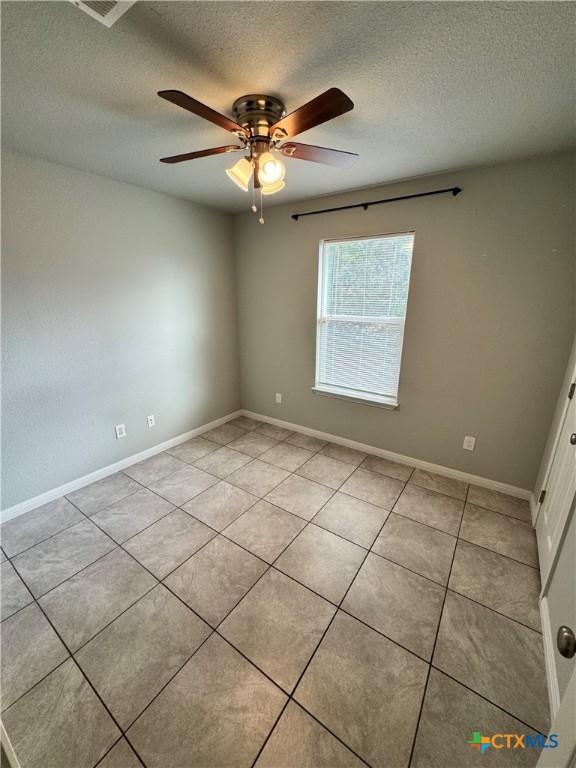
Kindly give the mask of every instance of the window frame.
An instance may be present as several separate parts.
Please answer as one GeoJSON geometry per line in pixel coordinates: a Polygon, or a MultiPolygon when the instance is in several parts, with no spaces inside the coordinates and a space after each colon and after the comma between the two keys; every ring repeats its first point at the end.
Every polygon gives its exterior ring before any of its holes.
{"type": "Polygon", "coordinates": [[[394,410],[399,407],[400,378],[404,344],[404,334],[408,309],[416,235],[415,230],[407,230],[396,232],[332,238],[324,238],[319,241],[318,270],[316,321],[315,358],[315,381],[312,391],[316,394],[387,409],[394,410]],[[338,243],[349,241],[371,240],[397,237],[411,234],[413,241],[406,304],[406,311],[402,320],[395,318],[386,318],[387,323],[402,325],[402,347],[400,353],[398,387],[396,397],[381,395],[360,390],[356,392],[352,390],[319,384],[320,357],[319,352],[320,326],[326,316],[325,309],[326,297],[324,287],[326,283],[326,264],[325,245],[331,243],[338,243]]]}

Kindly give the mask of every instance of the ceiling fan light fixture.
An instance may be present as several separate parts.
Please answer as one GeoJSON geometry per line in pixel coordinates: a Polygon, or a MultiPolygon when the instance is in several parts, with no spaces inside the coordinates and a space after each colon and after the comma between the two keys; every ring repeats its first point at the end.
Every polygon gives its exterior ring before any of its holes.
{"type": "Polygon", "coordinates": [[[280,159],[275,157],[269,152],[265,152],[258,158],[258,178],[263,187],[275,185],[283,180],[285,175],[285,165],[280,159]]]}
{"type": "Polygon", "coordinates": [[[244,191],[248,191],[250,181],[253,174],[253,167],[251,163],[247,158],[244,157],[239,160],[230,168],[226,169],[226,173],[231,180],[244,191]]]}
{"type": "Polygon", "coordinates": [[[273,184],[266,185],[262,185],[261,190],[263,195],[271,195],[276,193],[282,190],[285,186],[285,183],[282,179],[273,184]]]}

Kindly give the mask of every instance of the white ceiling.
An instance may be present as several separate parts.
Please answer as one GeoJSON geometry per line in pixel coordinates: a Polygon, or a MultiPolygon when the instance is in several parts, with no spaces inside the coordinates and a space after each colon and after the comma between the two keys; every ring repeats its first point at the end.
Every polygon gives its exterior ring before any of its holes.
{"type": "Polygon", "coordinates": [[[158,162],[159,157],[235,142],[232,135],[156,97],[159,89],[180,89],[226,114],[237,96],[256,91],[281,96],[290,111],[333,85],[342,89],[356,104],[353,112],[301,135],[298,140],[360,153],[360,161],[349,171],[287,159],[287,188],[268,203],[278,203],[444,170],[558,151],[574,145],[574,67],[576,4],[569,2],[148,2],[140,0],[109,30],[67,2],[25,2],[2,2],[2,46],[3,142],[8,148],[227,210],[244,210],[248,196],[233,186],[224,173],[233,156],[205,158],[173,167],[158,162]]]}

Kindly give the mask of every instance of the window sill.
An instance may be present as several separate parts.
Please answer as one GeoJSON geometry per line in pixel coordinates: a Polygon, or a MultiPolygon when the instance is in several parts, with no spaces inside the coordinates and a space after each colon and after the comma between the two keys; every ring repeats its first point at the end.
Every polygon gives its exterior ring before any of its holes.
{"type": "Polygon", "coordinates": [[[379,398],[376,396],[367,396],[347,394],[338,391],[325,388],[312,387],[312,391],[318,395],[335,398],[370,406],[378,407],[390,410],[396,410],[399,406],[398,402],[390,398],[379,398]]]}

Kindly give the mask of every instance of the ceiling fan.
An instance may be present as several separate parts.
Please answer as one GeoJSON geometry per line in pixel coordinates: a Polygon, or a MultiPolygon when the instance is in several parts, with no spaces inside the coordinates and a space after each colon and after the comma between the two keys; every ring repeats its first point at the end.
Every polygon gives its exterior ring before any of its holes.
{"type": "MultiPolygon", "coordinates": [[[[284,188],[285,165],[277,155],[344,168],[350,168],[358,158],[357,154],[295,142],[288,139],[352,110],[355,105],[339,88],[331,88],[288,115],[282,101],[274,96],[255,94],[243,96],[234,102],[232,109],[236,120],[221,114],[179,90],[165,90],[157,92],[160,97],[209,121],[234,134],[242,144],[223,146],[162,158],[160,162],[172,164],[217,154],[244,151],[248,153],[225,172],[243,190],[247,192],[251,184],[254,191],[259,190],[262,209],[262,195],[274,194],[284,188]]],[[[252,211],[256,212],[257,208],[253,199],[252,211]]],[[[264,221],[261,212],[260,223],[264,221]]]]}

